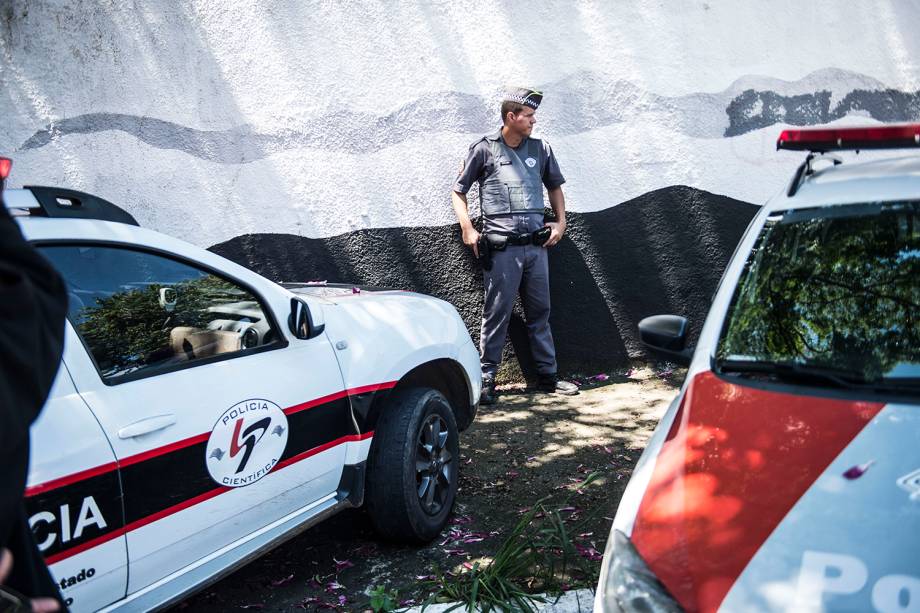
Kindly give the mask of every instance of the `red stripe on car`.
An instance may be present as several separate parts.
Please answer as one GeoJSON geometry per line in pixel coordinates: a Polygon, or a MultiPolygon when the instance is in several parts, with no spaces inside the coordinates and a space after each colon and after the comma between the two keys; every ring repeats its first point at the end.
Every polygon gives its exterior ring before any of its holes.
{"type": "Polygon", "coordinates": [[[39,484],[26,488],[25,493],[25,497],[30,497],[59,488],[115,470],[118,466],[114,461],[106,464],[98,466],[39,484]]]}
{"type": "Polygon", "coordinates": [[[687,611],[716,611],[729,590],[759,548],[796,503],[841,452],[885,405],[878,403],[835,399],[762,390],[723,381],[711,372],[703,372],[691,382],[670,431],[658,455],[652,476],[639,508],[630,539],[653,572],[687,611]]]}
{"type": "MultiPolygon", "coordinates": [[[[46,557],[45,562],[50,565],[97,546],[137,529],[194,506],[237,488],[231,488],[220,486],[158,512],[106,533],[94,539],[46,557]]],[[[345,436],[307,451],[278,464],[273,468],[272,473],[344,443],[362,441],[373,437],[374,432],[370,432],[357,435],[345,436]]]]}
{"type": "MultiPolygon", "coordinates": [[[[117,462],[112,462],[31,486],[26,489],[25,496],[30,497],[111,471],[116,470],[119,466],[125,467],[207,441],[211,435],[207,432],[135,455],[124,458],[117,462]]],[[[284,409],[284,413],[288,415],[348,396],[353,396],[374,391],[390,389],[397,385],[397,381],[392,381],[353,388],[321,397],[284,409]]],[[[372,436],[373,432],[360,435],[365,437],[372,436]]]]}

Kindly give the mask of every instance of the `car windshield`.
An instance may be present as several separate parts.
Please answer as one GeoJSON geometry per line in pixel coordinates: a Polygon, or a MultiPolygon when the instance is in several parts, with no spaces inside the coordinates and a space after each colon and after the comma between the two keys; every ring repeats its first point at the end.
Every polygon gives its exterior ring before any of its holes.
{"type": "Polygon", "coordinates": [[[716,352],[716,367],[724,372],[782,374],[817,378],[823,382],[848,385],[880,384],[915,390],[920,380],[920,201],[837,206],[785,212],[768,219],[747,261],[730,306],[716,352]]]}

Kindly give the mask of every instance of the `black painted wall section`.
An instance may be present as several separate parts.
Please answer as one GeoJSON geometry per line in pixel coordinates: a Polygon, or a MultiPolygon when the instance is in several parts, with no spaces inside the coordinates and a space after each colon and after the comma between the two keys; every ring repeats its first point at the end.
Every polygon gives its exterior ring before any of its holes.
{"type": "MultiPolygon", "coordinates": [[[[550,263],[553,312],[551,320],[561,374],[599,372],[628,364],[629,359],[643,356],[636,332],[637,321],[648,315],[673,312],[690,318],[695,336],[699,331],[722,272],[746,226],[757,210],[755,205],[683,186],[668,187],[596,213],[568,213],[568,231],[564,240],[551,251],[550,263]]],[[[478,343],[483,284],[473,257],[461,243],[458,223],[451,226],[368,229],[319,240],[284,234],[244,235],[214,246],[211,250],[276,281],[322,280],[408,289],[436,296],[453,303],[467,324],[474,341],[478,343]]],[[[501,378],[516,379],[533,377],[526,330],[519,304],[512,319],[501,378]]]]}

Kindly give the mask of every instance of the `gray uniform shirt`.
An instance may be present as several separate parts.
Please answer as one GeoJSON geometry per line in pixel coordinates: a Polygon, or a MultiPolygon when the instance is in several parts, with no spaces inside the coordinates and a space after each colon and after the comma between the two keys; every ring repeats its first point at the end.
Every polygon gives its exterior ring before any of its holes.
{"type": "MultiPolygon", "coordinates": [[[[481,139],[471,146],[463,168],[452,190],[462,194],[467,194],[475,181],[481,183],[483,179],[494,171],[494,162],[491,150],[485,139],[481,139]]],[[[490,232],[528,233],[543,227],[543,213],[512,213],[485,217],[483,231],[490,232]]],[[[548,189],[553,189],[562,185],[565,181],[553,152],[548,142],[540,139],[531,139],[541,141],[539,165],[544,186],[548,189]]],[[[529,137],[525,137],[517,148],[511,149],[524,156],[529,137]]],[[[501,128],[495,133],[489,134],[486,139],[501,139],[501,128]]]]}

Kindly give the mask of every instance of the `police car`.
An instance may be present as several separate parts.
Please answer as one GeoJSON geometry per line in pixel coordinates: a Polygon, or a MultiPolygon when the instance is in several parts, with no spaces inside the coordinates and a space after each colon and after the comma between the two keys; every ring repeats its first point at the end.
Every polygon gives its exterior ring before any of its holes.
{"type": "Polygon", "coordinates": [[[70,297],[63,363],[43,412],[33,427],[27,506],[37,542],[71,610],[145,610],[164,607],[338,510],[365,504],[378,531],[393,540],[427,542],[444,527],[457,491],[458,433],[474,420],[481,386],[478,354],[460,317],[450,303],[409,292],[360,290],[350,287],[299,285],[281,286],[208,251],[138,226],[129,214],[101,198],[65,189],[30,187],[5,192],[4,199],[28,240],[61,271],[70,297]]]}
{"type": "Polygon", "coordinates": [[[779,136],[778,149],[809,151],[790,184],[766,204],[753,219],[721,281],[695,350],[686,347],[687,320],[673,315],[654,316],[640,322],[640,335],[645,345],[690,365],[685,383],[661,421],[637,465],[619,505],[606,548],[595,603],[596,611],[920,611],[920,158],[876,154],[871,162],[843,163],[837,151],[920,147],[920,125],[786,130],[779,136]]]}

